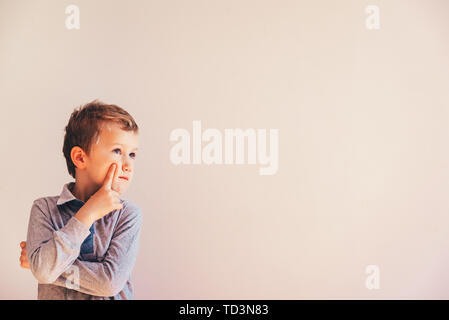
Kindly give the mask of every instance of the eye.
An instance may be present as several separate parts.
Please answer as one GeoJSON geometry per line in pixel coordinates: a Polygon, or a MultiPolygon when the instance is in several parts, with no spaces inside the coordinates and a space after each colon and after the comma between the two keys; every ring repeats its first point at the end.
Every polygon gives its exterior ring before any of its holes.
{"type": "Polygon", "coordinates": [[[136,156],[136,153],[132,152],[134,153],[130,153],[131,158],[133,158],[133,160],[136,156]]]}
{"type": "Polygon", "coordinates": [[[117,153],[118,150],[118,154],[121,154],[121,150],[118,148],[116,149],[114,149],[113,152],[117,153]]]}

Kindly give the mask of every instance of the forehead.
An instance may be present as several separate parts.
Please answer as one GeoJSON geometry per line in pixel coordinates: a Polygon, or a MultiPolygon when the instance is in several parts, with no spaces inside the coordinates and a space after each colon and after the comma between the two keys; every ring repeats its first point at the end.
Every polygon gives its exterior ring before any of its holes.
{"type": "Polygon", "coordinates": [[[104,123],[100,125],[99,131],[99,135],[96,143],[109,144],[107,145],[118,144],[122,144],[137,148],[138,144],[138,134],[132,131],[128,131],[121,129],[120,125],[115,123],[104,123]]]}

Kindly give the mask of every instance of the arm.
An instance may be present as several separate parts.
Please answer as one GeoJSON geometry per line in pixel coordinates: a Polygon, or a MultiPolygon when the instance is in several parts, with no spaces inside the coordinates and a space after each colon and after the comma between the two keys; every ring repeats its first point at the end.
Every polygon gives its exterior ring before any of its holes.
{"type": "Polygon", "coordinates": [[[120,292],[125,286],[127,281],[130,277],[136,259],[138,248],[138,241],[142,218],[140,209],[136,207],[128,208],[125,207],[115,230],[105,257],[102,262],[96,262],[82,261],[78,259],[74,262],[72,266],[77,268],[77,272],[72,275],[69,271],[62,273],[53,284],[58,286],[67,287],[67,282],[71,280],[75,275],[80,276],[73,280],[77,286],[74,289],[80,292],[92,295],[101,296],[114,296],[120,292]]]}
{"type": "Polygon", "coordinates": [[[59,230],[55,231],[51,221],[48,206],[44,199],[38,199],[33,202],[31,210],[26,243],[27,249],[27,257],[30,268],[34,276],[39,282],[45,284],[54,282],[66,269],[70,267],[77,258],[79,254],[81,244],[90,232],[86,226],[73,216],[64,227],[59,230]]]}

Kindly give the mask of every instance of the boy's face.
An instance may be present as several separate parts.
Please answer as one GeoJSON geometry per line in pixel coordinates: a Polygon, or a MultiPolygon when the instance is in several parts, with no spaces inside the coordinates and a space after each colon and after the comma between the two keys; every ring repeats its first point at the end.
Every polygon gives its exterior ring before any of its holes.
{"type": "Polygon", "coordinates": [[[112,163],[117,163],[117,175],[112,184],[112,189],[121,194],[125,192],[132,180],[134,172],[134,164],[138,146],[138,134],[131,131],[122,130],[118,124],[113,123],[104,123],[100,130],[97,140],[92,142],[89,155],[86,155],[86,166],[85,171],[88,178],[95,187],[101,187],[108,171],[112,163]]]}

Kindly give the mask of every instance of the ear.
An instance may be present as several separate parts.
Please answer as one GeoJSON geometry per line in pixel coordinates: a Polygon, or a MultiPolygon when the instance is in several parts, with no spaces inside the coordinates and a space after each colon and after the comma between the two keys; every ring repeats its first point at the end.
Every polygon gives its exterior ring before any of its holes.
{"type": "Polygon", "coordinates": [[[84,169],[86,166],[86,155],[82,148],[81,148],[78,146],[74,146],[71,150],[71,159],[74,164],[76,168],[80,169],[84,169]]]}

